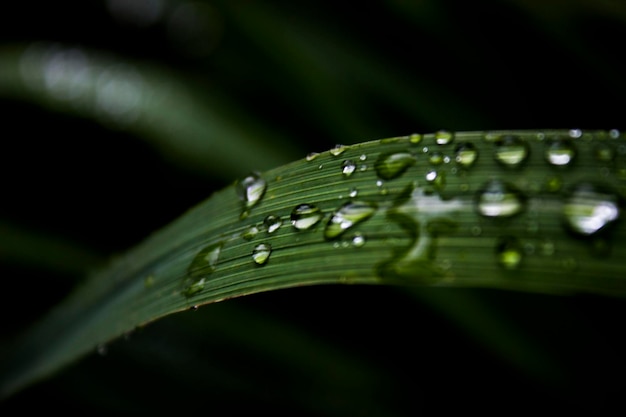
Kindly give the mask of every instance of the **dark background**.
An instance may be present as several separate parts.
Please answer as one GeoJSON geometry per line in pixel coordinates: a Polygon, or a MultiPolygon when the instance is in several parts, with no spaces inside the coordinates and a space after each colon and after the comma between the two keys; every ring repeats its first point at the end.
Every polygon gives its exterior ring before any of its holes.
{"type": "MultiPolygon", "coordinates": [[[[6,52],[42,41],[144,68],[162,69],[194,92],[196,100],[209,103],[222,118],[255,136],[255,126],[263,126],[257,140],[274,149],[284,163],[333,146],[438,129],[465,130],[566,128],[622,130],[625,92],[623,46],[626,35],[626,6],[616,1],[384,1],[369,3],[296,1],[113,1],[5,2],[0,12],[0,66],[8,68],[20,57],[6,52]]],[[[44,403],[47,410],[80,411],[91,415],[223,411],[220,415],[278,413],[297,415],[413,415],[421,411],[547,411],[606,410],[620,404],[625,366],[621,334],[625,310],[623,301],[590,296],[561,297],[491,291],[467,291],[485,310],[486,321],[458,322],[459,314],[447,312],[455,293],[437,309],[431,297],[447,297],[426,291],[416,298],[397,289],[336,286],[298,289],[251,296],[163,320],[56,375],[4,402],[4,409],[33,410],[44,403]],[[327,364],[344,360],[354,364],[316,370],[317,359],[327,364]],[[283,358],[292,342],[301,353],[292,359],[283,358]],[[254,333],[246,323],[259,319],[258,330],[254,333]]],[[[59,301],[94,267],[132,246],[236,178],[208,162],[203,168],[172,158],[131,126],[104,123],[94,114],[51,102],[43,94],[10,89],[13,79],[0,80],[0,106],[2,125],[0,225],[0,276],[4,301],[0,309],[4,343],[59,301]],[[69,250],[52,261],[37,262],[39,247],[30,246],[30,236],[69,250]]],[[[234,170],[244,172],[258,167],[243,164],[234,170]]]]}

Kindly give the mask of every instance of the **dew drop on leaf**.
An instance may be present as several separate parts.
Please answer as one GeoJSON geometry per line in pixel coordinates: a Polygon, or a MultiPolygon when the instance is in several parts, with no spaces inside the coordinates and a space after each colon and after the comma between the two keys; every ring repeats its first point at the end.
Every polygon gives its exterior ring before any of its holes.
{"type": "Polygon", "coordinates": [[[244,209],[241,214],[241,218],[247,217],[249,210],[261,200],[267,188],[267,184],[265,180],[261,178],[260,174],[255,172],[248,175],[236,183],[236,191],[239,198],[244,204],[244,209]]]}
{"type": "Polygon", "coordinates": [[[441,145],[446,145],[450,143],[454,140],[454,133],[446,130],[440,130],[434,133],[434,135],[436,144],[441,145]]]}
{"type": "Polygon", "coordinates": [[[254,262],[258,265],[263,265],[267,263],[271,254],[272,250],[271,245],[267,243],[260,243],[254,247],[252,254],[252,258],[254,262]]]}
{"type": "Polygon", "coordinates": [[[374,214],[377,208],[375,204],[361,201],[353,201],[345,204],[333,213],[327,223],[324,232],[324,237],[330,240],[338,237],[354,226],[366,220],[374,214]]]}
{"type": "Polygon", "coordinates": [[[496,256],[499,264],[506,269],[514,269],[518,268],[523,258],[523,250],[517,238],[509,236],[499,238],[496,247],[496,256]]]}
{"type": "Polygon", "coordinates": [[[203,290],[206,282],[206,276],[214,272],[220,256],[223,243],[219,242],[207,246],[200,251],[195,257],[188,268],[184,281],[183,294],[188,297],[197,293],[203,290]]]}
{"type": "Polygon", "coordinates": [[[563,213],[566,223],[571,230],[581,235],[589,236],[603,230],[618,219],[620,215],[620,203],[615,193],[590,183],[580,183],[570,192],[563,207],[563,213]]]}
{"type": "Polygon", "coordinates": [[[439,165],[443,163],[444,161],[444,154],[438,151],[432,151],[434,152],[430,152],[428,158],[429,162],[433,165],[439,165]]]}
{"type": "Polygon", "coordinates": [[[316,206],[311,204],[300,204],[292,210],[290,219],[293,227],[299,230],[305,230],[309,229],[319,222],[322,218],[323,214],[320,209],[316,206]]]}
{"type": "Polygon", "coordinates": [[[477,208],[479,213],[484,216],[494,218],[504,218],[513,216],[521,212],[525,207],[525,196],[512,185],[496,179],[488,182],[479,190],[477,200],[477,208]]]}
{"type": "Polygon", "coordinates": [[[557,166],[565,166],[570,164],[574,159],[576,155],[576,148],[573,142],[568,139],[555,139],[547,142],[545,153],[546,160],[552,165],[557,166]]]}
{"type": "Polygon", "coordinates": [[[263,223],[268,233],[272,233],[279,229],[282,225],[282,219],[278,216],[273,215],[269,215],[265,218],[263,223]]]}
{"type": "Polygon", "coordinates": [[[337,156],[343,153],[346,149],[346,147],[345,146],[341,144],[336,144],[332,149],[331,147],[330,152],[333,156],[337,156]]]}
{"type": "Polygon", "coordinates": [[[375,164],[375,169],[378,176],[379,177],[385,180],[390,180],[398,177],[403,174],[406,170],[416,162],[415,158],[411,153],[405,152],[397,152],[393,153],[381,154],[375,164]]]}
{"type": "Polygon", "coordinates": [[[317,152],[310,152],[306,157],[306,161],[311,161],[315,159],[319,156],[319,153],[317,152]]]}
{"type": "Polygon", "coordinates": [[[366,242],[365,238],[362,234],[356,233],[352,238],[351,243],[353,247],[360,247],[364,246],[366,242]]]}
{"type": "Polygon", "coordinates": [[[242,235],[242,237],[246,240],[252,240],[259,232],[259,230],[257,226],[253,225],[254,226],[250,226],[242,235]]]}
{"type": "Polygon", "coordinates": [[[473,165],[476,160],[478,156],[478,151],[475,146],[475,145],[469,142],[464,142],[459,144],[455,148],[455,160],[457,164],[465,168],[468,168],[473,165]]]}
{"type": "Polygon", "coordinates": [[[345,160],[342,164],[342,173],[345,177],[349,177],[356,169],[356,164],[351,160],[345,160]]]}
{"type": "Polygon", "coordinates": [[[423,136],[420,134],[416,133],[409,135],[409,142],[412,144],[419,144],[422,140],[423,136]]]}
{"type": "Polygon", "coordinates": [[[526,161],[530,153],[530,148],[528,144],[518,136],[512,135],[507,135],[500,137],[494,141],[495,149],[494,157],[496,161],[507,167],[518,167],[526,161]]]}

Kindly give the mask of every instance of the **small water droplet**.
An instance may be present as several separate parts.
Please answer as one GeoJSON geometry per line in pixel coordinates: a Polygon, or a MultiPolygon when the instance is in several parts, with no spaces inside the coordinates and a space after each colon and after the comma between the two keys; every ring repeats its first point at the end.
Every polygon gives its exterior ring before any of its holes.
{"type": "Polygon", "coordinates": [[[356,164],[351,160],[345,160],[342,164],[342,173],[344,176],[349,177],[356,169],[356,164]]]}
{"type": "Polygon", "coordinates": [[[106,344],[102,343],[101,343],[97,345],[97,353],[101,356],[103,356],[107,355],[108,351],[108,348],[106,344]]]}
{"type": "Polygon", "coordinates": [[[353,247],[360,247],[364,246],[366,242],[365,238],[362,234],[356,233],[352,238],[351,242],[353,247]]]}
{"type": "Polygon", "coordinates": [[[250,209],[262,199],[267,187],[266,181],[262,179],[259,173],[254,172],[237,182],[236,189],[237,194],[244,203],[244,210],[241,215],[241,219],[247,217],[250,209]]]}
{"type": "Polygon", "coordinates": [[[358,194],[358,190],[354,187],[350,189],[349,195],[351,198],[355,198],[358,194]]]}
{"type": "Polygon", "coordinates": [[[375,164],[375,169],[378,176],[383,179],[390,180],[398,177],[403,174],[406,170],[416,162],[415,156],[407,152],[397,152],[393,153],[381,154],[375,164]]]}
{"type": "Polygon", "coordinates": [[[432,185],[436,188],[440,190],[445,187],[445,173],[443,172],[439,172],[435,170],[431,170],[427,172],[425,177],[426,181],[432,185]]]}
{"type": "Polygon", "coordinates": [[[421,134],[416,133],[409,135],[409,140],[411,144],[418,144],[422,141],[423,137],[421,134]]]}
{"type": "Polygon", "coordinates": [[[360,171],[363,172],[367,171],[368,167],[366,164],[362,164],[359,168],[360,171]]]}
{"type": "Polygon", "coordinates": [[[194,305],[189,308],[193,311],[197,311],[199,307],[197,306],[199,305],[194,305]]]}
{"type": "Polygon", "coordinates": [[[528,144],[518,136],[512,135],[507,135],[500,137],[494,142],[495,148],[494,158],[500,163],[509,167],[517,167],[526,161],[530,153],[530,148],[528,144]]]}
{"type": "Polygon", "coordinates": [[[563,212],[566,223],[571,230],[579,234],[589,236],[603,230],[610,224],[614,223],[620,217],[620,203],[616,194],[608,190],[590,183],[579,183],[569,194],[563,208],[563,212]]]}
{"type": "Polygon", "coordinates": [[[259,232],[259,230],[257,226],[253,225],[254,226],[250,226],[242,235],[242,237],[246,240],[252,240],[259,232]]]}
{"type": "Polygon", "coordinates": [[[459,144],[455,147],[455,160],[461,167],[468,168],[473,165],[476,160],[478,156],[478,151],[473,143],[468,142],[464,142],[459,144]]]}
{"type": "Polygon", "coordinates": [[[570,129],[568,133],[570,137],[575,139],[583,137],[582,136],[582,130],[580,129],[570,129]]]}
{"type": "Polygon", "coordinates": [[[346,147],[345,146],[341,144],[336,144],[332,149],[331,147],[330,152],[333,156],[337,156],[343,153],[346,149],[346,147]]]}
{"type": "Polygon", "coordinates": [[[317,152],[310,152],[306,157],[306,161],[311,161],[317,158],[320,154],[317,152]]]}
{"type": "Polygon", "coordinates": [[[368,157],[364,154],[362,154],[361,156],[360,154],[359,160],[361,161],[365,161],[367,158],[368,157]]]}
{"type": "Polygon", "coordinates": [[[316,206],[311,204],[300,204],[293,209],[291,213],[291,222],[294,228],[301,230],[305,230],[309,229],[319,222],[322,218],[323,214],[320,209],[316,206]]]}
{"type": "Polygon", "coordinates": [[[332,214],[324,230],[324,237],[327,239],[333,239],[341,235],[351,227],[366,220],[374,214],[377,208],[375,204],[361,201],[353,201],[345,204],[332,214]]]}
{"type": "Polygon", "coordinates": [[[620,136],[620,131],[617,129],[611,129],[609,132],[609,137],[613,139],[618,139],[620,136]]]}
{"type": "Polygon", "coordinates": [[[565,166],[570,164],[574,159],[576,155],[576,149],[573,142],[568,139],[553,139],[547,143],[545,154],[546,159],[551,165],[558,166],[565,166]]]}
{"type": "Polygon", "coordinates": [[[450,143],[454,140],[454,133],[446,130],[440,130],[435,133],[434,138],[435,136],[435,142],[439,145],[446,145],[450,143]]]}
{"type": "Polygon", "coordinates": [[[264,225],[268,233],[272,233],[279,229],[281,227],[282,223],[282,219],[278,216],[272,215],[268,215],[264,220],[264,225]]]}
{"type": "Polygon", "coordinates": [[[267,243],[262,243],[255,246],[252,253],[252,258],[254,262],[258,265],[263,265],[267,263],[271,254],[272,250],[271,245],[267,243]]]}
{"type": "Polygon", "coordinates": [[[525,203],[525,196],[511,184],[496,179],[490,181],[485,184],[478,194],[477,207],[480,214],[487,217],[500,218],[513,216],[519,213],[524,209],[525,203]]]}
{"type": "Polygon", "coordinates": [[[433,165],[439,165],[443,163],[444,161],[444,154],[438,151],[434,151],[429,153],[429,162],[433,165]]]}
{"type": "Polygon", "coordinates": [[[509,236],[499,238],[496,247],[496,255],[499,264],[506,269],[514,269],[518,268],[522,261],[523,257],[523,250],[517,238],[509,236]]]}

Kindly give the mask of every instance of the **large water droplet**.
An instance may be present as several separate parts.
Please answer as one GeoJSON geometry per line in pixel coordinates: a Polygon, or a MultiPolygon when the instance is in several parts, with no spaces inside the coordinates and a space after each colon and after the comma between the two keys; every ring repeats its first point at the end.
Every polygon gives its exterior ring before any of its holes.
{"type": "Polygon", "coordinates": [[[519,137],[514,135],[507,135],[500,137],[494,142],[495,148],[494,158],[500,163],[506,166],[513,167],[519,166],[526,161],[530,153],[530,148],[527,142],[526,142],[519,137]]]}
{"type": "Polygon", "coordinates": [[[449,131],[444,130],[440,130],[435,133],[434,138],[435,136],[435,142],[439,145],[446,145],[450,143],[454,140],[454,133],[449,131]]]}
{"type": "Polygon", "coordinates": [[[620,213],[620,203],[618,198],[615,193],[590,183],[580,183],[569,194],[564,204],[563,211],[566,222],[570,229],[579,234],[588,236],[596,233],[604,229],[610,224],[618,220],[620,213]]]}
{"type": "Polygon", "coordinates": [[[356,164],[351,160],[345,160],[342,164],[342,174],[347,177],[351,175],[356,169],[356,164]]]}
{"type": "Polygon", "coordinates": [[[282,225],[282,221],[280,217],[278,216],[272,215],[268,215],[264,220],[264,225],[268,233],[272,233],[279,229],[282,225]]]}
{"type": "Polygon", "coordinates": [[[259,173],[254,172],[237,182],[236,187],[237,194],[244,203],[244,210],[241,215],[242,218],[246,217],[250,208],[251,208],[261,200],[267,188],[267,184],[265,180],[261,178],[259,173]]]}
{"type": "Polygon", "coordinates": [[[252,253],[252,258],[254,262],[258,265],[263,265],[267,263],[271,254],[272,250],[271,245],[267,243],[262,243],[255,246],[252,253]]]}
{"type": "Polygon", "coordinates": [[[375,169],[378,176],[383,179],[390,180],[398,177],[403,174],[406,170],[416,162],[415,158],[411,153],[405,152],[398,152],[394,153],[381,154],[375,164],[375,169]]]}
{"type": "Polygon", "coordinates": [[[467,142],[458,144],[455,148],[455,160],[461,167],[468,168],[473,165],[476,160],[478,156],[478,151],[473,143],[467,142]]]}
{"type": "Polygon", "coordinates": [[[332,214],[324,230],[324,237],[327,239],[333,239],[341,235],[347,230],[357,224],[362,222],[372,216],[376,210],[376,204],[360,201],[353,201],[345,204],[332,214]]]}
{"type": "Polygon", "coordinates": [[[320,209],[316,206],[311,204],[300,204],[293,209],[291,213],[291,222],[294,228],[300,230],[304,230],[309,229],[319,222],[322,218],[323,214],[320,209]]]}
{"type": "Polygon", "coordinates": [[[193,295],[203,290],[205,285],[207,275],[211,274],[215,269],[218,262],[223,244],[221,241],[207,246],[200,251],[195,257],[187,270],[187,275],[184,280],[183,290],[182,294],[188,297],[193,295]]]}
{"type": "Polygon", "coordinates": [[[522,246],[516,237],[507,236],[499,239],[496,245],[496,254],[498,263],[503,267],[507,269],[516,269],[522,261],[523,257],[523,253],[522,246]]]}
{"type": "Polygon", "coordinates": [[[484,186],[478,193],[477,206],[479,213],[487,217],[501,218],[514,216],[522,211],[525,206],[525,196],[511,184],[506,183],[500,180],[492,180],[487,183],[484,186]]]}
{"type": "Polygon", "coordinates": [[[568,139],[556,139],[549,142],[546,147],[545,156],[549,163],[556,166],[565,166],[571,163],[574,159],[576,155],[576,149],[574,143],[568,139]]]}

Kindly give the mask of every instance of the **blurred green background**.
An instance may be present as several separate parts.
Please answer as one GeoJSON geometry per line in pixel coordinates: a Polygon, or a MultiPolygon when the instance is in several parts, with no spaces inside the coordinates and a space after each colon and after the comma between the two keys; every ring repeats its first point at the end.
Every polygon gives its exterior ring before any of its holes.
{"type": "MultiPolygon", "coordinates": [[[[393,1],[366,2],[262,1],[110,0],[105,1],[5,2],[0,13],[0,105],[2,125],[0,231],[0,323],[0,354],[21,331],[55,305],[91,272],[250,170],[265,170],[334,146],[439,129],[464,130],[568,128],[623,130],[626,88],[623,46],[626,36],[626,3],[611,0],[393,1]]],[[[622,409],[625,342],[623,338],[624,300],[582,295],[564,297],[482,290],[410,290],[384,287],[322,286],[278,291],[231,300],[159,320],[81,360],[74,365],[0,403],[0,413],[45,409],[102,415],[194,413],[222,415],[403,416],[465,410],[512,412],[622,409]]]]}

